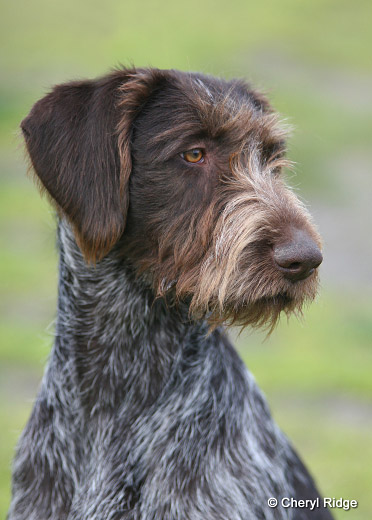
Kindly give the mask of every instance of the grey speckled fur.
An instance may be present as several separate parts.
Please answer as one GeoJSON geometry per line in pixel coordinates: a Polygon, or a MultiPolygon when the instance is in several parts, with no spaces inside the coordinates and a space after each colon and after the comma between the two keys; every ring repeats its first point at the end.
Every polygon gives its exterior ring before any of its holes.
{"type": "MultiPolygon", "coordinates": [[[[31,419],[19,443],[14,472],[14,495],[8,520],[88,520],[136,519],[147,520],[188,520],[305,519],[310,512],[284,508],[271,509],[266,505],[269,497],[302,497],[298,489],[307,489],[309,499],[315,492],[314,485],[286,439],[271,418],[263,396],[222,330],[218,329],[208,336],[206,322],[189,322],[187,308],[168,308],[161,299],[154,302],[151,291],[142,280],[135,279],[131,270],[114,250],[95,267],[87,267],[67,225],[63,221],[59,227],[59,243],[61,252],[58,315],[55,343],[31,419]]],[[[328,518],[327,511],[317,511],[310,518],[328,518]]]]}
{"type": "Polygon", "coordinates": [[[35,177],[59,211],[58,240],[60,255],[59,297],[55,340],[45,375],[30,419],[20,439],[14,463],[12,500],[7,520],[330,520],[328,509],[269,508],[269,497],[314,500],[320,496],[309,474],[273,420],[261,392],[225,335],[223,324],[274,326],[281,312],[301,311],[304,302],[313,300],[317,287],[317,267],[321,261],[320,239],[308,213],[293,192],[286,186],[280,171],[289,164],[285,158],[285,132],[265,97],[240,80],[226,81],[199,74],[153,69],[122,69],[98,79],[61,84],[35,104],[21,125],[35,177]]]}

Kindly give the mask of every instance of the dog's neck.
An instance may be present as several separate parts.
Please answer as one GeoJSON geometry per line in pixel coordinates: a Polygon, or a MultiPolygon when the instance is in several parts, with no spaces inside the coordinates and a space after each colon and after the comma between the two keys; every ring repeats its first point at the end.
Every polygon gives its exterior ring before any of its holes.
{"type": "Polygon", "coordinates": [[[183,304],[176,307],[168,306],[163,299],[155,299],[153,291],[142,280],[137,278],[133,269],[117,248],[95,265],[87,265],[77,245],[71,229],[65,221],[60,221],[58,233],[60,252],[60,276],[55,350],[62,361],[75,367],[75,382],[89,409],[111,406],[115,408],[129,398],[132,405],[145,406],[157,398],[169,378],[171,370],[176,360],[182,358],[184,346],[202,344],[207,333],[207,323],[190,321],[188,314],[188,306],[183,304]]]}

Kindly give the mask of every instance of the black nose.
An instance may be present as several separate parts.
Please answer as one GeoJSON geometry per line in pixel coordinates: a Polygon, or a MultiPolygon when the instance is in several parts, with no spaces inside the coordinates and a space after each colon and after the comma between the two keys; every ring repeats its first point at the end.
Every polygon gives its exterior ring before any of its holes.
{"type": "Polygon", "coordinates": [[[274,260],[278,268],[288,280],[295,282],[306,278],[311,275],[316,268],[320,265],[323,259],[320,249],[308,233],[302,230],[297,229],[293,231],[291,240],[282,244],[274,246],[273,251],[274,260]]]}

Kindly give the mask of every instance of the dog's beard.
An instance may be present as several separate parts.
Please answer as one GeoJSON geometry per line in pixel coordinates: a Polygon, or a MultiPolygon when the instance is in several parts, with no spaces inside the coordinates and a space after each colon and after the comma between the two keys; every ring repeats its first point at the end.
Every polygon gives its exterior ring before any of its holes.
{"type": "Polygon", "coordinates": [[[251,203],[251,205],[236,206],[224,212],[217,223],[213,234],[215,238],[199,265],[181,271],[175,286],[179,298],[188,293],[191,297],[190,312],[193,317],[206,317],[213,328],[222,323],[241,326],[266,327],[271,331],[282,313],[300,315],[305,304],[313,300],[317,292],[318,276],[316,270],[307,279],[296,282],[289,281],[277,267],[273,258],[272,243],[280,238],[280,223],[276,224],[278,217],[260,204],[251,203]]]}
{"type": "Polygon", "coordinates": [[[180,258],[177,268],[172,278],[162,277],[162,285],[158,284],[158,295],[173,293],[178,301],[188,301],[191,317],[197,319],[207,319],[212,329],[221,324],[243,326],[264,327],[271,331],[277,323],[281,313],[301,315],[304,305],[314,299],[318,285],[318,275],[316,269],[307,279],[294,282],[287,280],[275,264],[268,236],[273,236],[273,230],[262,224],[258,226],[259,211],[248,225],[242,210],[241,218],[246,225],[239,227],[239,219],[236,213],[231,214],[231,223],[224,222],[223,233],[217,228],[216,238],[202,258],[197,259],[190,254],[180,258]]]}
{"type": "Polygon", "coordinates": [[[304,305],[312,301],[316,295],[318,284],[318,276],[316,271],[311,274],[309,278],[294,283],[285,279],[280,271],[275,268],[267,247],[259,247],[252,243],[250,256],[245,250],[242,260],[233,268],[229,267],[229,258],[220,269],[210,266],[212,273],[208,276],[206,267],[202,276],[203,284],[197,287],[191,299],[190,310],[191,315],[195,317],[206,317],[212,328],[223,323],[230,325],[261,327],[267,328],[270,332],[274,328],[282,312],[288,316],[292,314],[301,315],[304,305]],[[249,256],[253,259],[251,264],[247,263],[249,256]],[[257,257],[261,258],[260,262],[257,257]]]}
{"type": "MultiPolygon", "coordinates": [[[[294,297],[287,293],[281,293],[271,296],[263,296],[255,300],[250,299],[250,301],[243,303],[235,301],[227,301],[222,309],[210,301],[210,308],[214,309],[207,315],[207,319],[212,328],[214,328],[223,323],[229,326],[236,325],[244,328],[248,326],[265,329],[270,333],[277,324],[282,313],[284,313],[288,316],[292,315],[301,316],[304,305],[312,301],[316,294],[316,290],[307,290],[306,294],[301,293],[299,297],[294,297]]],[[[316,285],[312,279],[311,285],[316,285]]]]}
{"type": "Polygon", "coordinates": [[[290,227],[306,229],[320,245],[320,239],[311,223],[311,219],[307,211],[298,199],[284,184],[281,178],[272,174],[275,168],[281,166],[281,160],[275,161],[263,170],[257,159],[257,155],[253,154],[244,169],[239,163],[233,166],[229,176],[221,180],[221,185],[214,198],[206,208],[170,223],[161,231],[158,252],[141,261],[143,271],[150,270],[153,277],[153,286],[158,297],[171,293],[180,301],[187,301],[190,305],[190,316],[194,318],[206,318],[212,327],[222,323],[244,326],[267,327],[272,330],[282,312],[301,314],[304,304],[314,299],[317,291],[318,279],[316,270],[307,279],[296,282],[288,281],[274,263],[272,246],[284,240],[290,227]]]}
{"type": "Polygon", "coordinates": [[[221,218],[215,229],[215,239],[201,261],[190,269],[190,263],[186,269],[181,269],[174,285],[178,297],[191,296],[190,313],[195,318],[206,317],[212,328],[220,324],[260,327],[267,327],[270,332],[276,324],[282,312],[288,315],[293,314],[301,315],[304,305],[314,299],[318,285],[317,271],[313,272],[307,279],[294,282],[287,280],[274,263],[271,242],[278,232],[278,228],[269,225],[268,212],[256,207],[252,216],[252,208],[237,208],[229,215],[221,218]]]}

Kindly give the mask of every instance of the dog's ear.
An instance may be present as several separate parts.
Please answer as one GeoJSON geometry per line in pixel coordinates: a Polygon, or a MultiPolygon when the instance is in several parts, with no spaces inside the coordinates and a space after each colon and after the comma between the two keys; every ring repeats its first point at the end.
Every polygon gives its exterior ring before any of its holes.
{"type": "Polygon", "coordinates": [[[42,186],[56,204],[57,208],[68,218],[74,229],[77,241],[87,261],[95,262],[108,253],[124,231],[129,200],[128,187],[131,165],[130,146],[132,123],[137,114],[146,102],[161,75],[160,71],[150,70],[122,70],[96,81],[73,82],[55,87],[52,92],[36,103],[29,114],[22,122],[21,126],[33,168],[42,186]]]}

